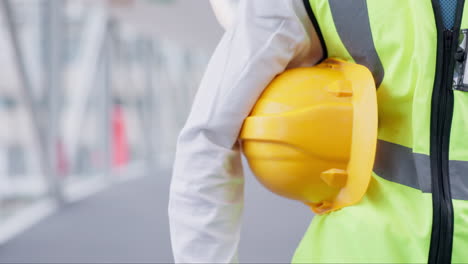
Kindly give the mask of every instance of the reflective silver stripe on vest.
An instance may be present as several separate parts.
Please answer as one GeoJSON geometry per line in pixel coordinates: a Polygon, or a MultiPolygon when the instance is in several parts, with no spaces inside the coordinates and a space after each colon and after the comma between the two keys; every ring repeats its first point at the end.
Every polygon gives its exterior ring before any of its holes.
{"type": "Polygon", "coordinates": [[[468,161],[458,161],[450,160],[449,163],[449,168],[451,188],[452,199],[468,200],[468,161]]]}
{"type": "MultiPolygon", "coordinates": [[[[374,172],[379,176],[387,180],[420,190],[426,193],[431,193],[431,182],[430,159],[428,155],[413,153],[412,149],[396,144],[379,140],[377,146],[377,150],[374,168],[374,172]]],[[[449,167],[451,187],[452,199],[468,200],[468,161],[456,161],[450,160],[449,167]]]]}
{"type": "Polygon", "coordinates": [[[350,54],[357,63],[366,66],[373,74],[376,83],[376,87],[379,87],[383,80],[384,76],[384,69],[374,45],[369,19],[366,0],[329,0],[329,4],[336,28],[341,40],[350,54]]]}
{"type": "Polygon", "coordinates": [[[421,154],[413,153],[411,148],[409,148],[396,144],[380,140],[379,139],[377,146],[377,152],[374,167],[374,172],[381,177],[390,181],[398,183],[427,192],[431,192],[431,184],[430,161],[429,156],[421,154]]]}

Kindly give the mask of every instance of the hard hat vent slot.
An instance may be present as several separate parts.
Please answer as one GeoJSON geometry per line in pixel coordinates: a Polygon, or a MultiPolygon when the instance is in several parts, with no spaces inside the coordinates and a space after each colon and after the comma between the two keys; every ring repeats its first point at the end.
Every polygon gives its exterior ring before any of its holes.
{"type": "Polygon", "coordinates": [[[347,181],[348,175],[347,171],[340,169],[338,169],[334,168],[321,173],[321,179],[331,187],[337,188],[341,188],[345,186],[347,181]]]}
{"type": "Polygon", "coordinates": [[[338,97],[352,97],[353,95],[352,85],[351,81],[347,80],[339,80],[332,83],[327,87],[327,91],[333,94],[338,97]]]}

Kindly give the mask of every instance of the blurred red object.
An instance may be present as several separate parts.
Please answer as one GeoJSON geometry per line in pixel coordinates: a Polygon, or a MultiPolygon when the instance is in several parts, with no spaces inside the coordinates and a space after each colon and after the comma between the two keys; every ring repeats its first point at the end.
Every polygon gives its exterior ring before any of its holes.
{"type": "Polygon", "coordinates": [[[62,178],[68,175],[69,171],[69,164],[67,159],[66,154],[63,143],[60,139],[57,144],[57,169],[56,167],[59,177],[61,177],[62,178]]]}
{"type": "Polygon", "coordinates": [[[127,164],[129,160],[129,147],[128,140],[126,132],[125,119],[124,121],[123,111],[121,106],[118,105],[114,107],[112,115],[112,120],[113,152],[113,167],[120,167],[127,164]]]}

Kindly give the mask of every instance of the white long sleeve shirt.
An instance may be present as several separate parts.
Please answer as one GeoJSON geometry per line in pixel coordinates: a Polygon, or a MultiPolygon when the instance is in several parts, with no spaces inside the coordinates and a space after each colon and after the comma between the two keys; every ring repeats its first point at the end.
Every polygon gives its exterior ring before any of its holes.
{"type": "Polygon", "coordinates": [[[238,144],[238,135],[244,120],[248,115],[263,90],[276,75],[288,68],[315,65],[322,56],[322,51],[319,40],[305,10],[302,0],[240,0],[233,26],[228,28],[212,57],[200,86],[188,119],[179,136],[170,193],[169,212],[172,246],[174,256],[176,263],[230,263],[238,261],[237,256],[243,206],[243,188],[244,180],[238,144]]]}

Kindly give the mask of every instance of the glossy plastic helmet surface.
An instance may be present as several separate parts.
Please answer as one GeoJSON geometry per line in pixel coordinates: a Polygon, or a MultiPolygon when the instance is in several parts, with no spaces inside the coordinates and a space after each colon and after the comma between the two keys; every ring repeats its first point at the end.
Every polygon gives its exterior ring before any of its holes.
{"type": "Polygon", "coordinates": [[[321,214],[358,203],[364,195],[370,182],[375,155],[377,138],[377,104],[375,83],[371,73],[363,66],[334,59],[329,59],[314,67],[288,70],[276,77],[265,90],[254,107],[249,117],[245,120],[240,136],[243,151],[254,174],[265,187],[279,195],[304,202],[311,207],[314,212],[321,214]]]}

